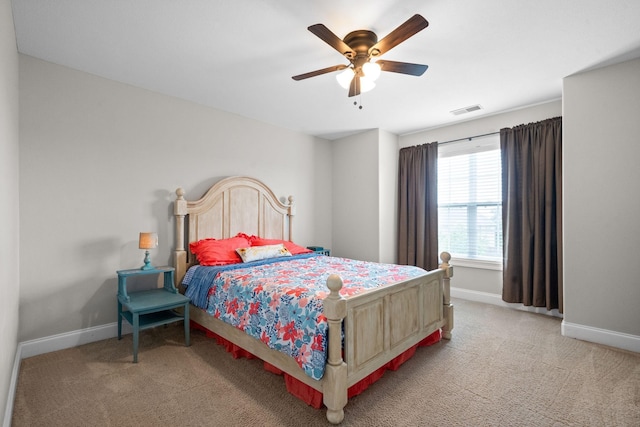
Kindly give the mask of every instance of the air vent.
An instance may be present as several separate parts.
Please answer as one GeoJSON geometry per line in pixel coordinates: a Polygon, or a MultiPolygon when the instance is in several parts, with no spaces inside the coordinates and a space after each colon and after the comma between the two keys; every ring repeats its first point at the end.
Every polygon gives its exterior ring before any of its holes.
{"type": "Polygon", "coordinates": [[[454,115],[459,115],[483,109],[480,105],[473,105],[464,108],[458,109],[452,111],[450,112],[454,115]]]}

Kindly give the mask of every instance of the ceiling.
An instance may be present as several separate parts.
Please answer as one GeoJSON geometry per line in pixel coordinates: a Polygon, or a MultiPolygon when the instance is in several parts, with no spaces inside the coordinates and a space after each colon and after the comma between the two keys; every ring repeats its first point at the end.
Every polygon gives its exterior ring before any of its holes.
{"type": "Polygon", "coordinates": [[[329,139],[377,128],[401,135],[561,98],[563,76],[640,56],[640,1],[636,0],[483,0],[324,0],[320,1],[278,0],[12,0],[18,49],[21,53],[128,84],[202,104],[289,129],[329,139]],[[291,76],[347,62],[339,53],[306,29],[321,22],[340,38],[357,29],[373,30],[380,39],[418,12],[429,21],[430,26],[383,55],[384,59],[430,65],[422,77],[383,72],[375,89],[358,97],[360,109],[335,80],[336,72],[296,82],[291,76]],[[481,110],[454,116],[450,111],[480,104],[481,110]]]}

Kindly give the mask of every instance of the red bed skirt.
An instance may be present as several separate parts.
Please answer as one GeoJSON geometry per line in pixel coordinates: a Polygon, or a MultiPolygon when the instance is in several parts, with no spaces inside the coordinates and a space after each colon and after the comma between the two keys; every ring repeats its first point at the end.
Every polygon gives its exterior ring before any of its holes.
{"type": "MultiPolygon", "coordinates": [[[[437,330],[422,341],[404,352],[357,383],[348,388],[348,398],[351,398],[361,393],[383,376],[385,370],[397,370],[403,363],[411,358],[419,346],[426,346],[438,343],[441,339],[441,331],[437,330]]],[[[263,361],[265,370],[279,375],[283,375],[288,392],[313,407],[318,409],[323,406],[323,394],[272,365],[263,361]]],[[[253,354],[210,331],[192,320],[190,322],[192,328],[204,331],[209,338],[214,338],[219,344],[224,346],[229,353],[235,358],[240,358],[242,357],[250,359],[257,358],[253,354]]]]}

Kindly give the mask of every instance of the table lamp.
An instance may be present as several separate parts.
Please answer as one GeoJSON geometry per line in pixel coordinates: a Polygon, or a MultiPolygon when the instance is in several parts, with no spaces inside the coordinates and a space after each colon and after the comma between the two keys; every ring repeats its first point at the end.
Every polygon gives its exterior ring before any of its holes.
{"type": "Polygon", "coordinates": [[[145,253],[144,264],[141,268],[141,270],[149,270],[156,268],[150,263],[149,249],[157,248],[158,244],[158,238],[157,233],[149,232],[141,232],[139,238],[139,249],[145,249],[145,253]]]}

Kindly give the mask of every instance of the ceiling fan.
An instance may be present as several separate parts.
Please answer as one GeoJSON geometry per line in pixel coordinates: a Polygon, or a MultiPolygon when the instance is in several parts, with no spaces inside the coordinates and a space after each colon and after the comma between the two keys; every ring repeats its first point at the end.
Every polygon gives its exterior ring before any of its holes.
{"type": "Polygon", "coordinates": [[[365,91],[369,85],[371,88],[380,71],[386,71],[417,76],[421,76],[429,66],[417,64],[376,59],[428,26],[428,21],[419,14],[416,14],[379,41],[375,33],[367,30],[358,30],[351,32],[341,39],[321,23],[310,26],[308,30],[324,41],[344,56],[351,63],[347,65],[337,65],[291,77],[297,81],[336,71],[346,70],[337,77],[340,83],[349,88],[348,97],[356,96],[365,91]]]}

